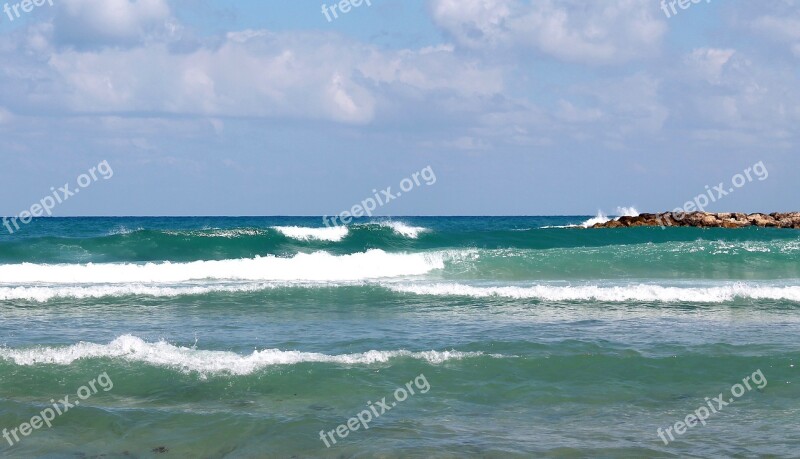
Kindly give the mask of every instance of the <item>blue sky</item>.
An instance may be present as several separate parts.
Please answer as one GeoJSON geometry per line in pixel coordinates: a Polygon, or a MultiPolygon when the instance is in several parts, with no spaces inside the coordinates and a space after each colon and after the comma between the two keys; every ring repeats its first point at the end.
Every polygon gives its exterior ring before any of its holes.
{"type": "Polygon", "coordinates": [[[301,0],[232,1],[212,0],[54,0],[12,19],[0,14],[2,85],[0,89],[0,214],[14,215],[105,159],[115,174],[55,209],[55,215],[313,215],[337,213],[430,165],[437,175],[436,185],[422,187],[380,208],[383,215],[502,215],[591,214],[631,205],[644,212],[672,209],[761,161],[770,177],[749,183],[708,207],[712,211],[800,211],[798,128],[800,117],[800,4],[793,0],[699,2],[667,18],[657,0],[372,0],[329,22],[321,10],[325,2],[301,0]]]}

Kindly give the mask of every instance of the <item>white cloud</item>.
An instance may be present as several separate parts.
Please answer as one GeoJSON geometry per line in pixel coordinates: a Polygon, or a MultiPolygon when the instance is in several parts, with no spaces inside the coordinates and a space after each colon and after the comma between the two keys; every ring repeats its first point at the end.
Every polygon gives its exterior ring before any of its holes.
{"type": "Polygon", "coordinates": [[[758,33],[778,42],[783,43],[788,46],[795,56],[800,57],[800,16],[795,10],[794,14],[787,16],[779,16],[767,15],[756,18],[751,25],[752,29],[758,33]]]}
{"type": "Polygon", "coordinates": [[[735,53],[735,50],[731,49],[700,48],[694,50],[684,59],[689,71],[694,73],[708,82],[712,84],[720,84],[724,67],[735,53]]]}
{"type": "Polygon", "coordinates": [[[759,145],[765,148],[773,146],[786,147],[787,132],[792,132],[800,118],[800,110],[795,108],[800,102],[800,95],[797,91],[792,66],[787,67],[778,61],[765,66],[763,55],[751,56],[745,52],[731,49],[699,48],[684,56],[682,63],[670,72],[668,97],[680,102],[671,104],[676,112],[674,118],[680,128],[691,132],[695,140],[711,142],[715,139],[728,145],[759,145]]]}
{"type": "Polygon", "coordinates": [[[170,9],[166,0],[61,0],[58,11],[53,23],[56,38],[60,44],[71,45],[81,48],[104,46],[132,46],[145,40],[152,34],[175,33],[175,22],[170,20],[170,9]]]}
{"type": "MultiPolygon", "coordinates": [[[[23,77],[24,72],[36,72],[43,83],[29,87],[29,91],[11,96],[26,107],[58,112],[89,114],[96,113],[121,115],[135,113],[249,117],[280,117],[300,119],[319,119],[358,124],[371,122],[379,110],[407,101],[434,100],[438,94],[462,101],[476,100],[503,92],[504,76],[502,70],[484,66],[480,61],[457,55],[451,46],[426,47],[418,50],[385,50],[326,33],[275,33],[263,30],[247,30],[229,33],[213,43],[188,51],[174,52],[165,40],[147,41],[131,47],[61,47],[48,45],[46,41],[52,34],[52,27],[40,26],[29,30],[27,37],[35,37],[37,49],[47,54],[27,61],[9,62],[4,70],[7,75],[18,75],[21,81],[30,81],[30,75],[23,77]]],[[[18,47],[31,47],[29,39],[19,41],[18,47]]]]}
{"type": "Polygon", "coordinates": [[[424,48],[418,51],[404,50],[392,53],[372,51],[363,61],[357,64],[358,69],[367,78],[377,82],[400,84],[426,91],[443,90],[468,95],[491,95],[504,91],[503,70],[484,65],[479,61],[466,58],[455,54],[451,45],[432,48],[424,48]]]}
{"type": "Polygon", "coordinates": [[[511,0],[433,0],[432,5],[433,17],[437,24],[452,34],[460,43],[473,48],[502,45],[509,41],[507,24],[512,17],[512,8],[515,3],[511,0]]]}
{"type": "Polygon", "coordinates": [[[452,35],[452,41],[413,49],[383,48],[332,33],[300,31],[239,30],[208,38],[187,49],[175,50],[173,32],[182,30],[163,0],[112,1],[94,10],[98,0],[67,0],[52,23],[40,22],[0,43],[5,85],[0,90],[0,104],[15,113],[35,114],[170,118],[174,115],[202,118],[203,129],[222,135],[228,117],[322,120],[358,125],[382,122],[417,138],[416,144],[471,151],[489,150],[503,145],[550,146],[572,141],[624,145],[632,139],[665,138],[665,130],[680,128],[678,135],[694,130],[748,129],[752,135],[782,135],[800,114],[794,75],[773,72],[781,66],[753,64],[743,51],[722,47],[702,47],[668,61],[648,59],[613,68],[588,68],[581,64],[618,63],[658,52],[665,26],[657,8],[638,0],[580,1],[576,0],[529,2],[521,0],[430,0],[435,22],[452,35]],[[87,29],[85,46],[65,46],[62,20],[73,15],[87,29]],[[530,57],[515,53],[513,61],[495,58],[498,54],[528,52],[533,49],[568,63],[517,65],[530,57]]]}
{"type": "Polygon", "coordinates": [[[455,38],[460,45],[474,49],[534,49],[563,61],[598,64],[622,62],[651,55],[657,52],[666,28],[665,22],[656,16],[657,10],[647,0],[608,0],[600,1],[566,0],[561,1],[545,0],[530,2],[519,0],[432,0],[432,14],[436,23],[455,38]]]}

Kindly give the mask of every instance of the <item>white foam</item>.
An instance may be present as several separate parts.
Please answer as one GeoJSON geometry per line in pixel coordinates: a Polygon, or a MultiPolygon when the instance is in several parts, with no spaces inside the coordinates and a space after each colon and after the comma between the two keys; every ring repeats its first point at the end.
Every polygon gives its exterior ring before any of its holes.
{"type": "Polygon", "coordinates": [[[144,283],[167,284],[197,280],[313,281],[350,281],[401,276],[421,275],[444,267],[442,253],[389,253],[375,249],[366,252],[336,256],[322,251],[309,254],[297,254],[290,258],[281,258],[273,256],[239,259],[177,263],[166,262],[142,264],[124,263],[96,264],[64,264],[54,265],[25,263],[21,264],[0,265],[0,285],[34,287],[38,285],[18,285],[35,283],[58,284],[87,284],[144,283]]]}
{"type": "Polygon", "coordinates": [[[713,287],[674,287],[644,284],[602,287],[597,285],[567,286],[538,285],[527,287],[510,286],[498,287],[479,287],[454,283],[450,284],[384,284],[384,287],[396,292],[436,296],[462,296],[478,298],[497,297],[520,299],[539,299],[549,301],[589,301],[622,302],[632,301],[655,302],[719,303],[733,300],[737,298],[764,300],[779,300],[800,301],[800,286],[758,286],[739,283],[713,287]]]}
{"type": "Polygon", "coordinates": [[[378,223],[380,226],[390,228],[396,233],[409,238],[414,239],[418,238],[420,233],[429,231],[429,229],[424,227],[420,227],[412,226],[402,222],[394,221],[383,221],[378,223]]]}
{"type": "MultiPolygon", "coordinates": [[[[249,283],[238,285],[179,286],[152,286],[139,284],[127,285],[114,284],[110,285],[95,285],[82,287],[64,286],[40,286],[0,287],[0,301],[7,300],[22,300],[40,302],[45,302],[57,298],[68,298],[79,299],[130,296],[173,297],[191,295],[201,295],[216,292],[248,292],[271,289],[296,285],[284,283],[249,283]]],[[[313,285],[305,285],[305,287],[313,287],[313,285]]],[[[295,286],[304,286],[301,283],[295,286]]]]}
{"type": "MultiPolygon", "coordinates": [[[[599,209],[596,216],[587,220],[579,225],[570,225],[566,227],[574,226],[572,227],[580,226],[588,228],[596,224],[600,224],[609,222],[612,219],[607,216],[599,209]]],[[[639,215],[639,212],[633,207],[617,207],[616,210],[617,217],[616,220],[623,216],[629,216],[634,217],[639,215]]]]}
{"type": "Polygon", "coordinates": [[[424,360],[431,364],[440,364],[447,361],[482,356],[482,352],[436,351],[413,352],[406,350],[381,351],[373,350],[362,353],[331,355],[319,353],[270,349],[255,351],[249,355],[241,355],[233,352],[204,350],[173,345],[164,341],[149,343],[136,336],[122,335],[108,344],[99,344],[83,342],[65,347],[39,347],[27,349],[18,349],[0,348],[0,359],[11,361],[18,365],[29,366],[42,364],[69,365],[78,360],[106,358],[120,359],[179,370],[187,373],[194,372],[205,374],[224,373],[238,375],[246,375],[267,367],[277,365],[290,365],[308,362],[348,365],[366,365],[378,363],[385,363],[392,359],[405,358],[424,360]]]}
{"type": "Polygon", "coordinates": [[[277,226],[276,226],[272,228],[287,237],[303,241],[312,240],[321,240],[335,242],[341,241],[349,233],[348,228],[344,226],[322,227],[277,226]]]}
{"type": "Polygon", "coordinates": [[[601,223],[605,223],[611,220],[601,211],[599,209],[596,216],[587,220],[580,225],[586,228],[588,228],[596,224],[601,223]]]}

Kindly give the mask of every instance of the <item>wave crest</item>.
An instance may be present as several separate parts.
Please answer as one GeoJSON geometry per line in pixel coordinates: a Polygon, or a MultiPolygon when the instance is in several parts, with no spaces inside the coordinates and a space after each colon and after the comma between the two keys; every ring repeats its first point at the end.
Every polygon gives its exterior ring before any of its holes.
{"type": "Polygon", "coordinates": [[[435,351],[412,352],[407,350],[380,351],[372,350],[361,353],[333,355],[312,352],[290,351],[271,349],[255,351],[248,356],[226,351],[199,350],[195,348],[176,346],[164,341],[149,343],[138,337],[131,335],[124,335],[114,339],[110,344],[80,343],[65,347],[40,347],[20,350],[16,349],[0,348],[0,358],[22,366],[28,366],[45,364],[56,365],[69,365],[78,360],[107,358],[118,359],[174,369],[187,373],[246,375],[267,367],[277,365],[290,365],[302,363],[327,363],[345,365],[366,365],[378,363],[385,363],[393,359],[404,358],[423,360],[431,364],[440,364],[448,361],[482,356],[483,352],[435,351]]]}
{"type": "Polygon", "coordinates": [[[588,301],[621,302],[633,301],[652,302],[720,303],[732,301],[738,298],[760,300],[784,300],[800,302],[800,286],[785,286],[781,287],[748,285],[740,283],[716,287],[673,287],[643,284],[603,287],[594,285],[576,286],[562,286],[540,285],[525,287],[512,286],[494,287],[479,287],[455,283],[451,284],[403,285],[383,285],[394,292],[434,296],[461,296],[477,298],[496,297],[519,299],[536,299],[548,301],[588,301]]]}
{"type": "Polygon", "coordinates": [[[271,228],[290,238],[303,241],[314,240],[318,240],[334,242],[338,242],[345,238],[349,232],[348,228],[344,226],[322,227],[277,226],[271,228]]]}
{"type": "Polygon", "coordinates": [[[385,221],[377,223],[382,227],[391,228],[396,234],[413,239],[417,239],[421,233],[429,231],[429,229],[424,227],[420,227],[409,225],[405,223],[396,221],[385,221]]]}
{"type": "Polygon", "coordinates": [[[140,264],[129,263],[113,264],[70,264],[54,265],[25,263],[0,266],[0,280],[6,284],[98,284],[147,283],[164,284],[200,280],[310,281],[350,281],[402,276],[421,275],[436,269],[445,268],[442,254],[430,253],[388,253],[377,248],[366,252],[337,256],[321,251],[308,254],[301,253],[289,258],[280,258],[272,255],[247,259],[236,259],[179,263],[168,262],[140,264]]]}

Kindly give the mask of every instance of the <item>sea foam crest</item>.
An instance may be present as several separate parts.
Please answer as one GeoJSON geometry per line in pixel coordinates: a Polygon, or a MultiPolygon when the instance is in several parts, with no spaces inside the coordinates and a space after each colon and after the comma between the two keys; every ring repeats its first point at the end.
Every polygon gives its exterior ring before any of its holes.
{"type": "Polygon", "coordinates": [[[400,276],[421,275],[444,267],[443,255],[435,253],[388,253],[378,249],[365,252],[336,256],[323,251],[307,254],[301,253],[288,258],[270,256],[242,259],[199,261],[180,263],[165,262],[141,264],[128,263],[90,264],[61,264],[55,265],[26,263],[20,264],[0,265],[0,284],[89,284],[142,283],[170,284],[198,280],[310,281],[350,281],[400,276]]]}
{"type": "Polygon", "coordinates": [[[599,209],[596,216],[585,221],[579,225],[588,228],[596,224],[601,224],[607,222],[611,220],[601,211],[599,209]]]}
{"type": "Polygon", "coordinates": [[[310,240],[318,240],[334,242],[338,242],[345,238],[349,232],[348,228],[344,226],[322,227],[279,226],[271,227],[285,236],[293,239],[305,241],[310,240]]]}
{"type": "Polygon", "coordinates": [[[527,287],[512,286],[492,287],[479,287],[454,283],[452,284],[427,284],[423,285],[405,284],[384,284],[386,288],[396,292],[435,296],[461,296],[478,298],[497,297],[520,299],[537,299],[549,301],[589,301],[622,302],[631,301],[658,302],[718,303],[731,301],[737,298],[763,300],[777,300],[800,301],[800,286],[757,286],[738,283],[729,285],[712,287],[692,287],[686,288],[643,284],[603,287],[594,285],[578,286],[561,286],[539,285],[527,287]]]}
{"type": "Polygon", "coordinates": [[[253,292],[288,287],[305,287],[309,288],[328,284],[302,284],[282,282],[265,283],[261,282],[230,285],[207,285],[156,286],[141,284],[130,284],[126,285],[118,284],[103,285],[69,286],[58,285],[52,286],[34,286],[0,287],[0,301],[9,300],[24,300],[38,302],[45,302],[57,298],[64,298],[79,299],[113,297],[130,296],[171,297],[195,295],[201,295],[219,292],[253,292]]]}
{"type": "Polygon", "coordinates": [[[396,233],[409,238],[414,239],[418,238],[421,233],[429,231],[429,229],[424,227],[420,227],[409,225],[403,222],[395,221],[382,221],[377,223],[381,226],[392,229],[396,233]]]}
{"type": "MultiPolygon", "coordinates": [[[[388,362],[392,359],[405,358],[424,360],[431,364],[440,364],[447,361],[483,356],[482,352],[434,351],[413,352],[406,350],[381,351],[373,350],[361,353],[333,355],[313,352],[287,351],[276,349],[257,350],[247,356],[227,351],[199,350],[195,348],[176,346],[164,341],[149,343],[138,337],[131,335],[122,335],[108,344],[100,344],[83,342],[65,347],[38,347],[26,349],[0,348],[0,359],[11,361],[18,365],[27,366],[44,364],[61,365],[69,365],[78,360],[108,358],[119,359],[178,370],[187,373],[213,374],[224,373],[238,375],[246,375],[267,367],[277,365],[290,365],[302,363],[327,363],[345,365],[365,365],[388,362]]],[[[503,357],[497,355],[491,357],[503,357]]]]}

